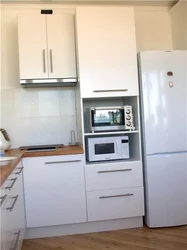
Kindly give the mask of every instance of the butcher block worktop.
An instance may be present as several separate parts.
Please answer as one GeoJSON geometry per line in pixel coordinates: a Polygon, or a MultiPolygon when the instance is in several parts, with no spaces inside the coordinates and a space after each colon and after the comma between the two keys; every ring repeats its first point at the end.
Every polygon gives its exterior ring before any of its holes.
{"type": "Polygon", "coordinates": [[[8,156],[12,156],[16,157],[16,159],[11,161],[6,165],[5,166],[1,166],[0,171],[0,186],[1,186],[12,172],[17,165],[21,160],[24,157],[32,157],[47,156],[64,155],[83,154],[83,148],[80,146],[65,146],[62,148],[56,148],[56,150],[52,151],[33,152],[26,152],[26,150],[15,149],[11,149],[7,151],[6,151],[5,155],[8,156]]]}

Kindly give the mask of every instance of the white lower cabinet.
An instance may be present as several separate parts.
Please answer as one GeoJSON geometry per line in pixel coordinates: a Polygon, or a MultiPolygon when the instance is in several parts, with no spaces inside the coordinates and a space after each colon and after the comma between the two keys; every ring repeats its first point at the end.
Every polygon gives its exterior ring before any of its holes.
{"type": "Polygon", "coordinates": [[[95,191],[87,192],[87,197],[88,217],[88,221],[93,221],[106,220],[122,218],[134,217],[143,216],[144,212],[143,188],[144,187],[139,187],[137,188],[128,188],[109,190],[95,191]]]}
{"type": "Polygon", "coordinates": [[[23,170],[21,163],[18,164],[18,165],[11,175],[10,175],[1,188],[3,195],[4,198],[1,206],[2,231],[2,249],[5,250],[20,250],[24,236],[25,230],[25,206],[24,202],[23,179],[23,174],[22,170],[23,170]]]}
{"type": "Polygon", "coordinates": [[[116,219],[123,218],[138,217],[142,217],[144,214],[144,201],[143,182],[142,165],[142,161],[126,162],[112,162],[109,164],[95,164],[86,166],[85,170],[86,180],[87,199],[88,221],[96,221],[116,219]]]}
{"type": "Polygon", "coordinates": [[[124,188],[127,187],[142,187],[143,185],[142,162],[138,161],[136,162],[128,162],[118,163],[112,162],[109,164],[99,164],[88,166],[87,165],[85,169],[86,179],[86,183],[87,191],[101,190],[106,189],[124,188]]]}
{"type": "Polygon", "coordinates": [[[50,156],[42,157],[24,158],[23,161],[25,169],[24,174],[25,201],[26,207],[27,228],[40,227],[59,225],[86,222],[86,202],[85,185],[84,172],[83,155],[77,155],[50,156]]]}

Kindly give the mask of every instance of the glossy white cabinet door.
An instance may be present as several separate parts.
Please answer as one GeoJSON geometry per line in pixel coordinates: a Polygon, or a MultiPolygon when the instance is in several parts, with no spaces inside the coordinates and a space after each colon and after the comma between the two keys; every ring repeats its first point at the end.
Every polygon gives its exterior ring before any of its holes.
{"type": "Polygon", "coordinates": [[[78,47],[79,73],[80,75],[81,93],[82,98],[91,97],[113,96],[138,95],[138,83],[137,68],[136,47],[135,32],[134,13],[134,9],[130,7],[78,7],[76,11],[77,37],[78,47]]]}
{"type": "Polygon", "coordinates": [[[14,172],[7,179],[5,189],[13,184],[12,188],[11,189],[7,189],[7,201],[5,205],[6,205],[6,233],[7,237],[6,244],[6,250],[13,249],[20,250],[24,236],[26,224],[25,217],[25,208],[23,190],[23,177],[22,172],[21,163],[19,163],[14,172]]]}
{"type": "Polygon", "coordinates": [[[45,157],[23,158],[24,168],[24,181],[25,193],[27,228],[67,224],[74,223],[86,222],[86,209],[85,186],[84,176],[83,155],[71,155],[66,156],[55,156],[45,157]]]}
{"type": "Polygon", "coordinates": [[[7,233],[6,224],[7,226],[6,219],[6,208],[5,203],[6,205],[7,197],[6,192],[4,188],[4,185],[3,185],[0,190],[0,234],[1,232],[0,237],[0,242],[1,250],[6,250],[6,245],[7,237],[7,233]]]}
{"type": "Polygon", "coordinates": [[[49,78],[76,78],[76,65],[75,54],[74,19],[74,14],[65,14],[61,15],[55,14],[57,15],[47,15],[47,33],[48,47],[48,51],[49,65],[48,63],[49,78]]]}
{"type": "Polygon", "coordinates": [[[47,50],[46,31],[46,16],[44,15],[33,14],[31,15],[21,14],[18,18],[18,32],[19,54],[19,61],[20,75],[20,79],[27,79],[44,78],[48,78],[47,50]]]}
{"type": "Polygon", "coordinates": [[[143,191],[143,187],[135,187],[131,188],[128,188],[108,190],[96,191],[87,192],[87,197],[88,217],[88,221],[110,220],[111,219],[123,218],[143,216],[144,214],[144,206],[143,191]]]}

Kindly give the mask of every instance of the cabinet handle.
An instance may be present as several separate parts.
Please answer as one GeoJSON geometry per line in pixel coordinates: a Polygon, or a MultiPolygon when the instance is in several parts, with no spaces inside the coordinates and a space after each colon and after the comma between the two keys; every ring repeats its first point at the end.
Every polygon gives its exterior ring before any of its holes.
{"type": "Polygon", "coordinates": [[[97,172],[98,174],[103,173],[107,173],[120,172],[132,171],[132,169],[120,169],[116,170],[109,170],[99,171],[97,172]]]}
{"type": "Polygon", "coordinates": [[[81,162],[81,160],[72,160],[68,161],[57,161],[49,162],[45,162],[45,164],[52,164],[65,163],[70,163],[81,162]]]}
{"type": "Polygon", "coordinates": [[[0,198],[1,202],[0,203],[0,208],[2,206],[7,197],[7,195],[2,196],[0,198]]]}
{"type": "Polygon", "coordinates": [[[21,174],[22,170],[23,172],[24,167],[21,167],[16,169],[20,169],[20,171],[15,173],[17,175],[21,174]]]}
{"type": "Polygon", "coordinates": [[[43,58],[43,72],[46,73],[46,65],[45,54],[45,50],[44,48],[42,52],[43,58]]]}
{"type": "Polygon", "coordinates": [[[52,49],[50,49],[50,65],[51,73],[53,73],[53,62],[52,49]]]}
{"type": "Polygon", "coordinates": [[[128,193],[126,194],[117,195],[103,196],[99,197],[99,199],[103,199],[112,198],[125,197],[129,196],[133,196],[133,193],[128,193]]]}
{"type": "Polygon", "coordinates": [[[13,187],[17,179],[17,177],[15,178],[10,179],[10,181],[12,181],[11,185],[7,187],[4,188],[7,189],[11,190],[13,187]]]}
{"type": "Polygon", "coordinates": [[[5,208],[8,210],[10,210],[10,212],[13,210],[19,196],[19,195],[15,196],[11,198],[14,199],[13,203],[11,207],[5,208]]]}
{"type": "Polygon", "coordinates": [[[129,90],[127,89],[115,89],[111,90],[93,90],[93,92],[97,93],[102,92],[100,93],[105,92],[125,92],[129,90]]]}
{"type": "Polygon", "coordinates": [[[14,235],[18,235],[16,237],[15,243],[13,248],[10,248],[10,250],[17,250],[17,248],[20,236],[21,231],[19,230],[18,232],[14,233],[14,235]]]}

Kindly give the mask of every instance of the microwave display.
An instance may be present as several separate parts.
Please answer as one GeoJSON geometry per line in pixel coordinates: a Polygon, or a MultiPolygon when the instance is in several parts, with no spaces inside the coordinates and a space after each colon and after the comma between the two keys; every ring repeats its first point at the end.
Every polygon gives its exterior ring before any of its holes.
{"type": "Polygon", "coordinates": [[[101,144],[96,144],[94,145],[95,149],[95,155],[110,154],[114,153],[115,151],[115,147],[114,143],[105,143],[101,144]]]}
{"type": "Polygon", "coordinates": [[[92,113],[92,126],[109,126],[120,125],[124,125],[124,109],[104,109],[98,110],[100,109],[94,109],[92,113]]]}

